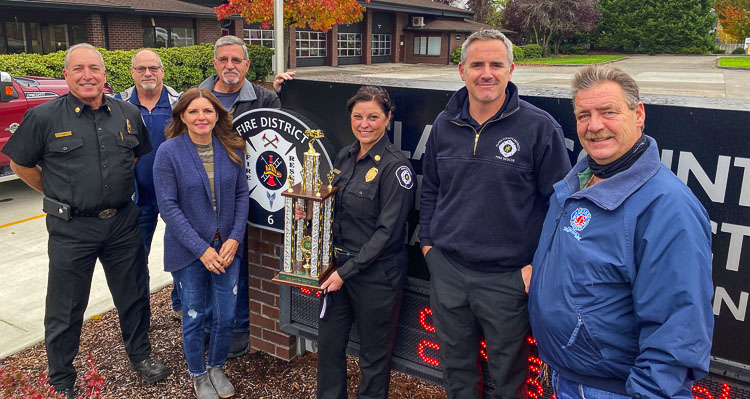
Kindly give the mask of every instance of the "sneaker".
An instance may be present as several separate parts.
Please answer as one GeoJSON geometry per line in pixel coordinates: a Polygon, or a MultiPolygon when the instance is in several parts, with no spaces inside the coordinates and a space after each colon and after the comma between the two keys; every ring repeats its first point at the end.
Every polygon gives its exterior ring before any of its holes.
{"type": "Polygon", "coordinates": [[[222,398],[229,398],[235,395],[235,391],[233,385],[229,381],[223,371],[223,367],[213,367],[208,369],[207,375],[209,375],[210,381],[219,397],[222,398]]]}
{"type": "Polygon", "coordinates": [[[143,378],[148,383],[153,383],[161,380],[167,377],[171,374],[171,370],[158,360],[152,357],[150,357],[138,362],[131,362],[130,366],[131,370],[139,372],[143,378]]]}
{"type": "Polygon", "coordinates": [[[182,317],[182,313],[181,310],[173,310],[172,313],[172,319],[176,321],[181,321],[182,317]]]}
{"type": "Polygon", "coordinates": [[[232,339],[227,357],[227,358],[231,359],[239,357],[249,352],[250,345],[249,344],[249,332],[234,332],[232,335],[232,339]]]}
{"type": "Polygon", "coordinates": [[[196,396],[197,399],[218,399],[219,397],[211,382],[208,371],[206,373],[199,375],[193,376],[193,383],[196,396]]]}

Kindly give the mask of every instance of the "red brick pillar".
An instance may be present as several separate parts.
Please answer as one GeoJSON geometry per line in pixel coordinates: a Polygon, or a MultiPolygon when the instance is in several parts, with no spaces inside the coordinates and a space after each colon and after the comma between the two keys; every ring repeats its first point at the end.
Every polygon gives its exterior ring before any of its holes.
{"type": "Polygon", "coordinates": [[[373,13],[371,9],[367,8],[363,19],[362,40],[362,64],[367,65],[372,64],[372,20],[373,13]]]}
{"type": "Polygon", "coordinates": [[[280,305],[279,286],[270,280],[280,271],[280,255],[283,249],[283,234],[248,226],[247,230],[248,238],[248,255],[250,314],[250,343],[252,351],[262,351],[279,358],[286,360],[292,359],[296,353],[296,338],[281,331],[279,324],[279,309],[280,305]]]}
{"type": "Polygon", "coordinates": [[[293,24],[288,27],[287,32],[288,36],[286,39],[288,42],[288,69],[292,70],[296,69],[296,25],[293,24]]]}
{"type": "Polygon", "coordinates": [[[88,14],[86,18],[87,42],[96,47],[103,48],[105,44],[104,41],[104,34],[103,29],[102,18],[101,14],[88,14]]]}
{"type": "Polygon", "coordinates": [[[221,37],[221,27],[220,22],[218,22],[214,19],[196,19],[196,30],[197,44],[206,43],[214,43],[217,39],[221,37]]]}
{"type": "Polygon", "coordinates": [[[230,35],[233,35],[237,37],[245,39],[244,38],[244,21],[240,19],[233,19],[231,22],[229,29],[230,35]]]}
{"type": "Polygon", "coordinates": [[[338,66],[338,25],[334,25],[329,31],[327,35],[327,60],[326,64],[329,66],[338,66]]]}
{"type": "MultiPolygon", "coordinates": [[[[408,15],[405,13],[399,12],[394,14],[393,23],[392,33],[391,54],[391,62],[394,63],[406,62],[401,56],[402,47],[400,43],[401,43],[401,37],[404,33],[403,28],[407,25],[408,19],[408,15]]],[[[404,43],[405,48],[406,43],[404,43]]]]}

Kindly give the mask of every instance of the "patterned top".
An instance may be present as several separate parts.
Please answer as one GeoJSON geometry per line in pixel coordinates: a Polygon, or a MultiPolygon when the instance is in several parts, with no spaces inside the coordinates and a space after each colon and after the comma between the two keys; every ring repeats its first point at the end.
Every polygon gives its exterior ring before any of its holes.
{"type": "Polygon", "coordinates": [[[214,169],[213,148],[211,143],[205,145],[194,143],[196,147],[199,157],[202,162],[207,174],[211,189],[211,195],[213,208],[216,213],[217,208],[214,180],[214,169]]]}

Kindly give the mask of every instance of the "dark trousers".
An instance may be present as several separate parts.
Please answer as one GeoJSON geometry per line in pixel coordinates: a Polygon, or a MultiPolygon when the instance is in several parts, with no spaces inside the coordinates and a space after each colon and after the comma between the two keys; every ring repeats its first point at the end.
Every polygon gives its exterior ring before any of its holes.
{"type": "MultiPolygon", "coordinates": [[[[359,362],[362,378],[358,391],[357,398],[387,398],[389,388],[392,346],[395,338],[403,291],[405,285],[408,260],[408,254],[404,251],[384,260],[378,260],[344,283],[341,289],[327,294],[329,303],[326,317],[319,321],[318,339],[317,396],[322,399],[347,399],[346,352],[352,321],[356,322],[360,340],[359,362]]],[[[340,256],[337,260],[337,264],[344,264],[349,258],[345,256],[340,256]]]]}
{"type": "Polygon", "coordinates": [[[68,221],[47,215],[49,267],[45,315],[45,341],[49,367],[49,383],[59,390],[73,387],[76,377],[73,361],[78,352],[84,312],[87,306],[96,259],[100,260],[119,316],[123,341],[130,360],[136,362],[149,357],[151,349],[147,334],[150,323],[148,277],[144,247],[138,224],[139,209],[132,203],[123,208],[112,218],[104,220],[93,217],[75,217],[68,221]]]}
{"type": "Polygon", "coordinates": [[[430,273],[430,296],[439,347],[440,358],[443,371],[443,382],[449,399],[491,398],[527,398],[526,380],[528,373],[528,355],[529,345],[527,339],[529,328],[526,294],[520,271],[493,273],[478,272],[461,266],[444,255],[436,246],[427,253],[426,260],[430,273]],[[480,335],[483,331],[485,339],[489,373],[497,385],[493,392],[483,392],[482,374],[479,367],[480,335]]]}

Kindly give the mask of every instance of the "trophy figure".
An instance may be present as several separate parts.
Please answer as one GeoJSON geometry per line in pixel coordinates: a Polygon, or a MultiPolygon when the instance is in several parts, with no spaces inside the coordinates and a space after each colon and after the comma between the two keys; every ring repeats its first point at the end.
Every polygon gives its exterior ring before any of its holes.
{"type": "Polygon", "coordinates": [[[321,157],[314,147],[314,142],[324,137],[322,130],[306,130],[305,135],[308,139],[308,150],[304,154],[304,159],[300,182],[295,182],[292,171],[288,172],[289,188],[281,195],[285,197],[284,226],[284,244],[281,270],[272,281],[282,284],[320,290],[320,286],[334,270],[332,251],[332,220],[334,195],[338,188],[332,187],[333,171],[327,174],[329,184],[324,187],[319,170],[321,157]],[[294,206],[299,207],[307,215],[305,219],[295,220],[294,206]]]}

